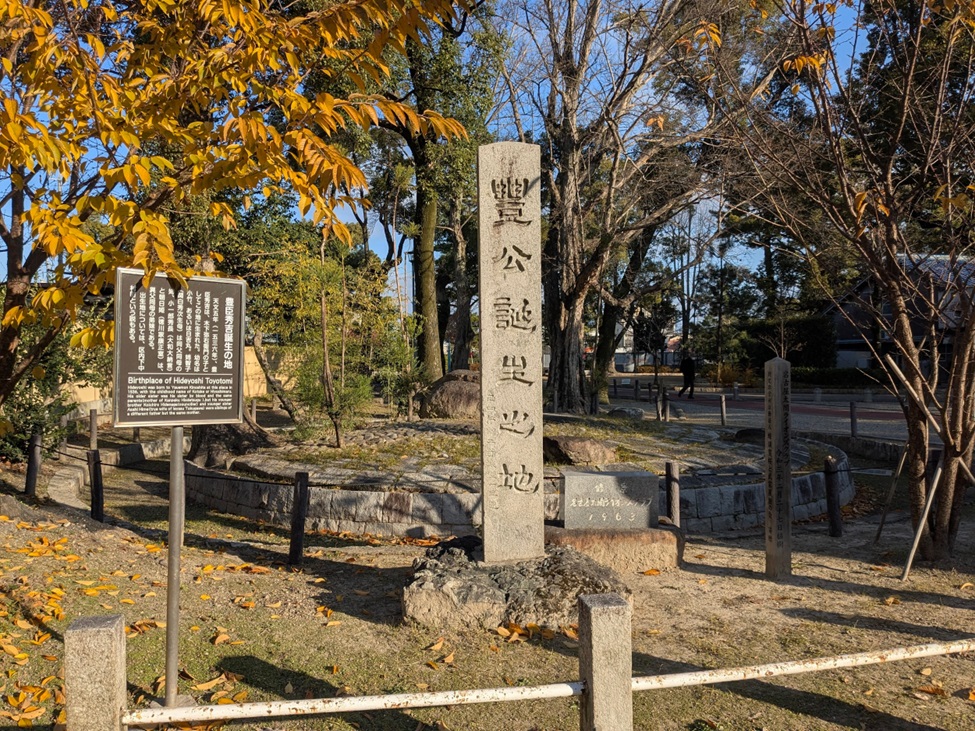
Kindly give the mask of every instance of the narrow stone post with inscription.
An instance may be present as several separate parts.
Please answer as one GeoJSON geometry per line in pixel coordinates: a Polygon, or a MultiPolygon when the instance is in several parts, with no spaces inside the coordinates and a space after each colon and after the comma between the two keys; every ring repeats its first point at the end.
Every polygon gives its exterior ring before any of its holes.
{"type": "Polygon", "coordinates": [[[505,142],[479,147],[478,158],[481,329],[482,491],[484,562],[503,563],[539,558],[544,555],[544,483],[542,449],[542,392],[540,147],[528,144],[505,142]]]}
{"type": "Polygon", "coordinates": [[[790,421],[791,377],[790,362],[780,358],[775,358],[765,363],[765,390],[766,412],[765,434],[766,536],[766,575],[770,579],[791,576],[791,554],[792,548],[791,533],[792,511],[791,488],[791,444],[790,421]]]}

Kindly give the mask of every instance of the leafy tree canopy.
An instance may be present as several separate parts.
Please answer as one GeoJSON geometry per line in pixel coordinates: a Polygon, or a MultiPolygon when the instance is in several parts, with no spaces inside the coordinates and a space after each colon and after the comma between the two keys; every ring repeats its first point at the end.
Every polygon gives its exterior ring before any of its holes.
{"type": "MultiPolygon", "coordinates": [[[[309,99],[302,86],[312,68],[352,82],[358,90],[389,72],[382,55],[390,49],[405,53],[405,44],[453,13],[450,0],[360,0],[323,5],[299,14],[266,0],[156,0],[127,4],[103,0],[65,0],[59,3],[0,0],[0,220],[0,234],[7,249],[7,286],[0,335],[0,402],[77,312],[86,291],[97,291],[112,279],[116,266],[133,265],[180,280],[193,271],[180,265],[174,255],[169,213],[189,196],[228,189],[257,190],[265,197],[284,189],[298,194],[300,210],[348,242],[351,235],[335,213],[337,206],[359,196],[367,185],[364,175],[329,137],[347,127],[368,128],[387,118],[425,134],[462,136],[461,125],[432,111],[418,112],[404,103],[359,91],[338,97],[324,91],[309,99]],[[19,326],[38,321],[50,334],[22,348],[19,326]],[[45,264],[54,272],[49,285],[33,295],[29,284],[45,264]],[[93,235],[89,220],[111,225],[103,235],[93,235]]],[[[110,324],[82,330],[75,341],[87,346],[111,343],[110,324]]],[[[215,197],[204,214],[233,225],[233,210],[215,197]]]]}

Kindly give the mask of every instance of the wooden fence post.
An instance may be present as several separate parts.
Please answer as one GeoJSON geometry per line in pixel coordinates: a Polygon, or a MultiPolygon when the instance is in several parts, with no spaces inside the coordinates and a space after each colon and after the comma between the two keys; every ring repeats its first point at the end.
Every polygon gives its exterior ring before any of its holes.
{"type": "Polygon", "coordinates": [[[309,499],[308,472],[297,472],[295,476],[295,484],[293,498],[290,544],[288,564],[294,566],[300,566],[302,561],[305,523],[307,516],[309,499]]]}
{"type": "Polygon", "coordinates": [[[91,492],[90,512],[91,518],[99,522],[104,522],[104,490],[102,478],[102,468],[99,451],[96,449],[87,451],[87,458],[89,470],[90,494],[91,492]]]}
{"type": "Polygon", "coordinates": [[[843,533],[843,526],[840,499],[838,460],[834,457],[830,455],[825,456],[824,473],[827,509],[829,524],[829,536],[834,537],[841,537],[843,533]]]}
{"type": "Polygon", "coordinates": [[[98,409],[90,409],[89,414],[89,446],[90,450],[98,450],[98,409]]]}
{"type": "Polygon", "coordinates": [[[668,515],[675,527],[680,528],[680,480],[679,465],[669,461],[665,463],[665,490],[667,498],[668,511],[668,515]]]}
{"type": "Polygon", "coordinates": [[[39,433],[34,433],[31,438],[29,448],[27,471],[26,475],[25,492],[26,496],[31,497],[36,497],[37,482],[41,463],[42,435],[39,433]]]}

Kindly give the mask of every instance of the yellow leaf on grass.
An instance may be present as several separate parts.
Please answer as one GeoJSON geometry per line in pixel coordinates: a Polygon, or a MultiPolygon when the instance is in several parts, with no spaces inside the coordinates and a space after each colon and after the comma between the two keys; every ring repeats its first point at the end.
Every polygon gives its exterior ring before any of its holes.
{"type": "Polygon", "coordinates": [[[901,603],[900,599],[896,596],[889,596],[883,601],[888,606],[896,605],[901,603]]]}
{"type": "Polygon", "coordinates": [[[973,689],[970,689],[968,697],[969,701],[971,701],[975,702],[975,688],[971,688],[973,689]]]}
{"type": "Polygon", "coordinates": [[[510,637],[512,633],[506,628],[502,626],[498,626],[496,631],[500,636],[505,638],[510,637]]]}
{"type": "Polygon", "coordinates": [[[919,671],[919,674],[923,676],[930,676],[932,673],[932,668],[930,667],[925,667],[919,671]]]}
{"type": "Polygon", "coordinates": [[[342,622],[339,620],[331,620],[327,622],[326,621],[325,627],[331,627],[341,625],[342,622]]]}
{"type": "Polygon", "coordinates": [[[443,646],[445,641],[445,637],[439,637],[437,640],[426,648],[424,649],[430,650],[436,652],[440,650],[443,646]]]}
{"type": "Polygon", "coordinates": [[[192,689],[200,691],[208,691],[227,680],[225,675],[222,674],[211,680],[191,687],[192,689]]]}
{"type": "Polygon", "coordinates": [[[659,573],[661,573],[659,569],[650,569],[643,572],[642,571],[643,575],[652,576],[656,576],[661,574],[659,573]]]}
{"type": "Polygon", "coordinates": [[[451,652],[442,659],[442,663],[450,665],[454,663],[455,656],[453,652],[451,652]]]}
{"type": "Polygon", "coordinates": [[[917,688],[918,692],[939,697],[947,697],[947,692],[942,687],[935,685],[926,685],[917,688]]]}
{"type": "Polygon", "coordinates": [[[437,663],[433,661],[427,661],[425,664],[434,670],[439,670],[439,667],[437,663]]]}
{"type": "Polygon", "coordinates": [[[221,633],[214,636],[211,640],[212,644],[217,645],[221,644],[225,642],[229,641],[230,637],[226,634],[221,633]]]}
{"type": "Polygon", "coordinates": [[[971,582],[965,582],[959,587],[961,591],[962,590],[971,589],[975,589],[975,585],[971,582]]]}

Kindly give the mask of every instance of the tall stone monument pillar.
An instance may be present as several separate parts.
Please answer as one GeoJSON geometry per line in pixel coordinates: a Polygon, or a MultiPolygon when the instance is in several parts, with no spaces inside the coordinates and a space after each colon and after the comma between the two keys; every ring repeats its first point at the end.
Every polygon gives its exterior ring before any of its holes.
{"type": "Polygon", "coordinates": [[[789,361],[779,358],[775,358],[765,363],[765,400],[766,404],[765,451],[766,514],[765,521],[766,543],[766,575],[770,578],[788,577],[792,574],[791,564],[792,542],[791,538],[792,504],[790,405],[791,395],[791,369],[789,361]]]}
{"type": "Polygon", "coordinates": [[[515,562],[544,556],[544,494],[542,441],[541,229],[540,224],[540,147],[511,141],[481,146],[478,152],[480,304],[481,330],[482,492],[484,559],[487,563],[515,562]]]}

